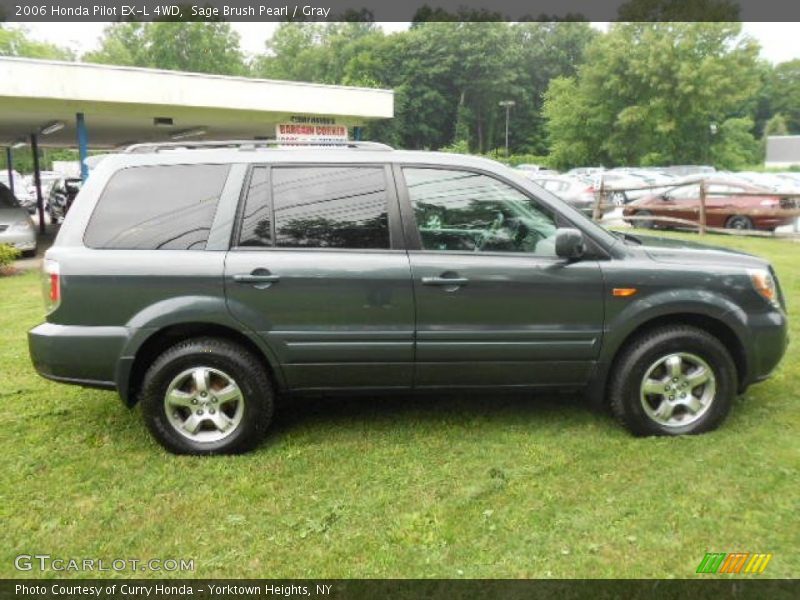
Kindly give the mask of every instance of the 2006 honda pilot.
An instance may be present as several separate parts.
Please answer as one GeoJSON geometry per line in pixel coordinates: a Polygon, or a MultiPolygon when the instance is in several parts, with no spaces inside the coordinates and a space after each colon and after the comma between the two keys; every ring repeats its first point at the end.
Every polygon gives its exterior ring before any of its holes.
{"type": "Polygon", "coordinates": [[[44,262],[48,321],[29,332],[31,357],[40,374],[55,381],[117,390],[127,406],[140,402],[147,425],[160,444],[176,453],[210,454],[246,451],[261,441],[271,420],[275,393],[483,388],[579,388],[607,404],[621,422],[637,435],[702,433],[717,427],[726,416],[737,393],[768,376],[782,358],[788,338],[784,301],[771,266],[760,258],[699,245],[609,232],[525,178],[492,161],[459,155],[397,151],[377,144],[355,143],[333,148],[273,147],[263,142],[137,146],[101,161],[79,194],[44,262]]]}

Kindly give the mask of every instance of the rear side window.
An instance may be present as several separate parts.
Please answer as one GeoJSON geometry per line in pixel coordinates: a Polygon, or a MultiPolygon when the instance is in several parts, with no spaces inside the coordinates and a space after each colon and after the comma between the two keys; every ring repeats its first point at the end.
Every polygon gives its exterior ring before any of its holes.
{"type": "Polygon", "coordinates": [[[307,248],[387,249],[390,245],[386,178],[383,167],[314,166],[310,167],[276,167],[271,170],[271,194],[259,193],[258,187],[266,182],[266,172],[259,174],[259,168],[254,169],[242,218],[240,246],[307,248]]]}
{"type": "Polygon", "coordinates": [[[113,175],[99,200],[85,233],[84,240],[88,247],[107,249],[138,249],[201,250],[205,247],[218,202],[229,171],[230,165],[169,165],[138,167],[121,170],[113,175]]]}

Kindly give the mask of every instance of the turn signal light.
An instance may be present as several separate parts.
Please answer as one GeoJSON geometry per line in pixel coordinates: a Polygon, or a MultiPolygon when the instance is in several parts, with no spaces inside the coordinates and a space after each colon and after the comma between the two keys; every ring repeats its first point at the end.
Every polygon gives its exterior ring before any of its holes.
{"type": "Polygon", "coordinates": [[[777,287],[774,278],[768,270],[758,269],[749,269],[748,272],[753,286],[756,292],[773,305],[778,307],[778,300],[777,287]]]}
{"type": "Polygon", "coordinates": [[[638,292],[637,288],[613,288],[612,293],[613,297],[629,297],[634,295],[638,292]]]}

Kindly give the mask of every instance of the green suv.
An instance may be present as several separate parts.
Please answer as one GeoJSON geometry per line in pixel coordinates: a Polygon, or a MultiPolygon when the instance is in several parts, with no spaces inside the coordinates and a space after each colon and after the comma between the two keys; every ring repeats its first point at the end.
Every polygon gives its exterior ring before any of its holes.
{"type": "Polygon", "coordinates": [[[31,357],[40,375],[61,382],[116,390],[128,407],[140,402],[147,426],[161,445],[176,453],[205,454],[241,452],[253,448],[269,429],[276,394],[476,389],[483,390],[565,388],[584,391],[596,402],[604,402],[634,435],[702,433],[721,424],[738,393],[769,376],[786,351],[787,321],[782,295],[770,264],[756,257],[694,244],[608,232],[520,174],[492,161],[468,156],[393,150],[380,144],[354,143],[338,147],[275,147],[265,142],[220,142],[216,143],[140,145],[101,160],[77,198],[43,264],[48,319],[29,333],[31,357]]]}

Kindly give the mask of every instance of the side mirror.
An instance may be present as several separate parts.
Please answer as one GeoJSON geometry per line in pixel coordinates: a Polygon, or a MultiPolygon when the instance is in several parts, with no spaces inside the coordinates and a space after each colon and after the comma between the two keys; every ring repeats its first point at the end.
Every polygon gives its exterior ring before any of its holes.
{"type": "Polygon", "coordinates": [[[583,233],[577,229],[571,228],[560,228],[556,230],[555,243],[555,251],[557,256],[563,258],[570,260],[576,260],[581,258],[585,252],[585,245],[583,233]]]}

